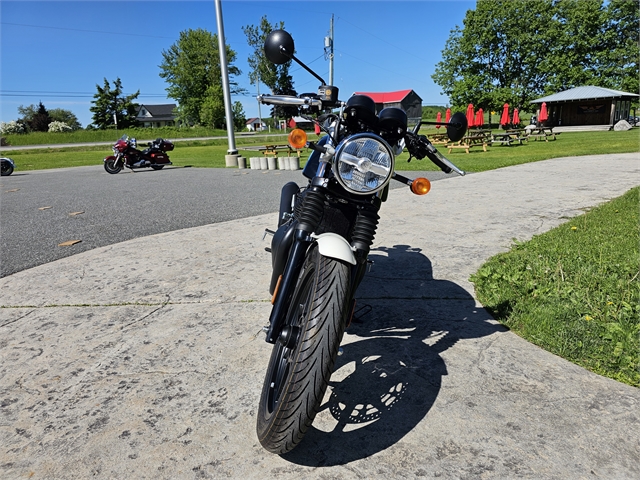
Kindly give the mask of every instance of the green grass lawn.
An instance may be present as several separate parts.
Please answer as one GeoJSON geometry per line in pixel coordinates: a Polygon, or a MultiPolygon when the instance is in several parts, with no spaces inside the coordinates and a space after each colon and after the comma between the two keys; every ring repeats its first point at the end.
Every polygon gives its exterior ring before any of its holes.
{"type": "Polygon", "coordinates": [[[640,388],[640,349],[639,212],[639,188],[634,188],[621,197],[588,212],[553,230],[535,237],[530,241],[514,245],[511,251],[491,258],[472,277],[479,300],[496,318],[520,336],[549,351],[597,373],[640,388]]]}
{"type": "MultiPolygon", "coordinates": [[[[438,147],[446,156],[462,169],[471,172],[477,172],[524,163],[567,156],[614,153],[636,152],[640,151],[640,143],[637,129],[624,132],[580,132],[559,134],[556,141],[533,141],[520,145],[488,147],[487,153],[477,147],[471,148],[469,155],[460,149],[448,154],[444,147],[438,147]]],[[[11,157],[16,162],[17,170],[27,170],[57,168],[100,164],[105,156],[112,154],[110,147],[83,147],[55,148],[44,150],[4,151],[3,155],[11,157]]],[[[170,152],[171,161],[178,166],[190,165],[194,167],[225,168],[225,157],[228,147],[226,140],[213,140],[209,141],[177,141],[174,151],[170,152]]],[[[286,137],[266,137],[257,135],[248,137],[236,136],[236,144],[240,154],[248,158],[252,156],[261,156],[260,152],[247,150],[243,147],[262,145],[269,143],[286,144],[286,137]]],[[[414,159],[407,164],[408,153],[404,153],[397,159],[396,170],[438,170],[428,159],[418,160],[414,159]]],[[[302,155],[302,165],[308,155],[308,151],[302,155]]],[[[436,129],[426,131],[427,135],[436,129]]]]}

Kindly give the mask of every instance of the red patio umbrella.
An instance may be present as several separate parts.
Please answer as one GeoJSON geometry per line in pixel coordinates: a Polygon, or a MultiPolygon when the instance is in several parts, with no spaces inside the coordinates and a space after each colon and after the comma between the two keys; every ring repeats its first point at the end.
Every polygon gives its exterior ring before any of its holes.
{"type": "Polygon", "coordinates": [[[473,104],[469,104],[467,108],[466,116],[469,128],[475,126],[474,119],[475,114],[474,113],[474,108],[473,104]]]}
{"type": "MultiPolygon", "coordinates": [[[[436,117],[436,122],[441,122],[442,118],[442,115],[440,111],[438,111],[436,117]]],[[[442,126],[438,124],[436,127],[438,129],[442,126]]]]}
{"type": "Polygon", "coordinates": [[[508,103],[504,103],[503,110],[500,122],[500,125],[504,126],[510,123],[509,114],[509,107],[508,103]]]}
{"type": "Polygon", "coordinates": [[[449,108],[447,108],[445,115],[445,123],[449,123],[450,122],[451,114],[451,109],[449,108]]]}
{"type": "Polygon", "coordinates": [[[538,117],[539,122],[544,122],[548,120],[548,117],[547,106],[546,102],[543,102],[540,110],[539,119],[538,117]]]}
{"type": "Polygon", "coordinates": [[[513,125],[518,125],[520,122],[519,116],[519,112],[517,108],[514,109],[513,117],[512,121],[513,125]]]}
{"type": "Polygon", "coordinates": [[[481,107],[476,113],[475,121],[475,125],[478,126],[483,126],[484,124],[484,115],[483,110],[481,107]]]}

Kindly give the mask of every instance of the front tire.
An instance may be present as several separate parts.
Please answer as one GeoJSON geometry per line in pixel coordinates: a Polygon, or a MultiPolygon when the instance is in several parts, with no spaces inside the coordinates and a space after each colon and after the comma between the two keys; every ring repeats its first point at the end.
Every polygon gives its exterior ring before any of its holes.
{"type": "Polygon", "coordinates": [[[163,165],[151,165],[151,168],[154,170],[160,170],[165,166],[163,165]]]}
{"type": "Polygon", "coordinates": [[[104,168],[107,172],[111,174],[115,174],[119,173],[122,169],[122,164],[114,159],[109,159],[105,161],[104,162],[104,168]]]}
{"type": "Polygon", "coordinates": [[[1,176],[8,176],[12,174],[14,170],[14,166],[9,162],[5,161],[3,161],[2,160],[0,169],[1,168],[0,172],[1,176]]]}
{"type": "Polygon", "coordinates": [[[260,399],[257,422],[257,434],[260,442],[265,449],[275,454],[284,454],[298,445],[311,425],[323,399],[333,368],[346,325],[347,300],[349,284],[349,265],[338,260],[320,256],[317,245],[313,245],[307,254],[288,311],[284,329],[288,332],[288,340],[278,340],[273,348],[260,399]]]}

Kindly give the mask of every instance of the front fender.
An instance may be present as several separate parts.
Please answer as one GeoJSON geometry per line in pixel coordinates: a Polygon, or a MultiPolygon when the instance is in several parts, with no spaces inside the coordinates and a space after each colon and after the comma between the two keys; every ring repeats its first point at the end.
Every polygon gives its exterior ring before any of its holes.
{"type": "Polygon", "coordinates": [[[108,156],[103,159],[103,162],[106,162],[110,160],[117,160],[117,157],[112,155],[110,156],[108,156]]]}
{"type": "Polygon", "coordinates": [[[311,236],[315,239],[318,245],[319,252],[322,256],[342,260],[353,265],[356,265],[356,259],[351,246],[346,239],[339,235],[334,233],[324,233],[319,235],[312,234],[311,236]]]}

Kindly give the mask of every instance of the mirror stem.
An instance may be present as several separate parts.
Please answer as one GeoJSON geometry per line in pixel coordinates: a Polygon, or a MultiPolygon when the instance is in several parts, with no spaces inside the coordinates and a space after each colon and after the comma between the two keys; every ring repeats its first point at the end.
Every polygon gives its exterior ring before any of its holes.
{"type": "Polygon", "coordinates": [[[283,53],[288,56],[311,74],[320,81],[322,86],[325,86],[326,84],[325,80],[323,79],[317,74],[307,66],[294,55],[288,52],[281,46],[280,48],[283,53]]]}

